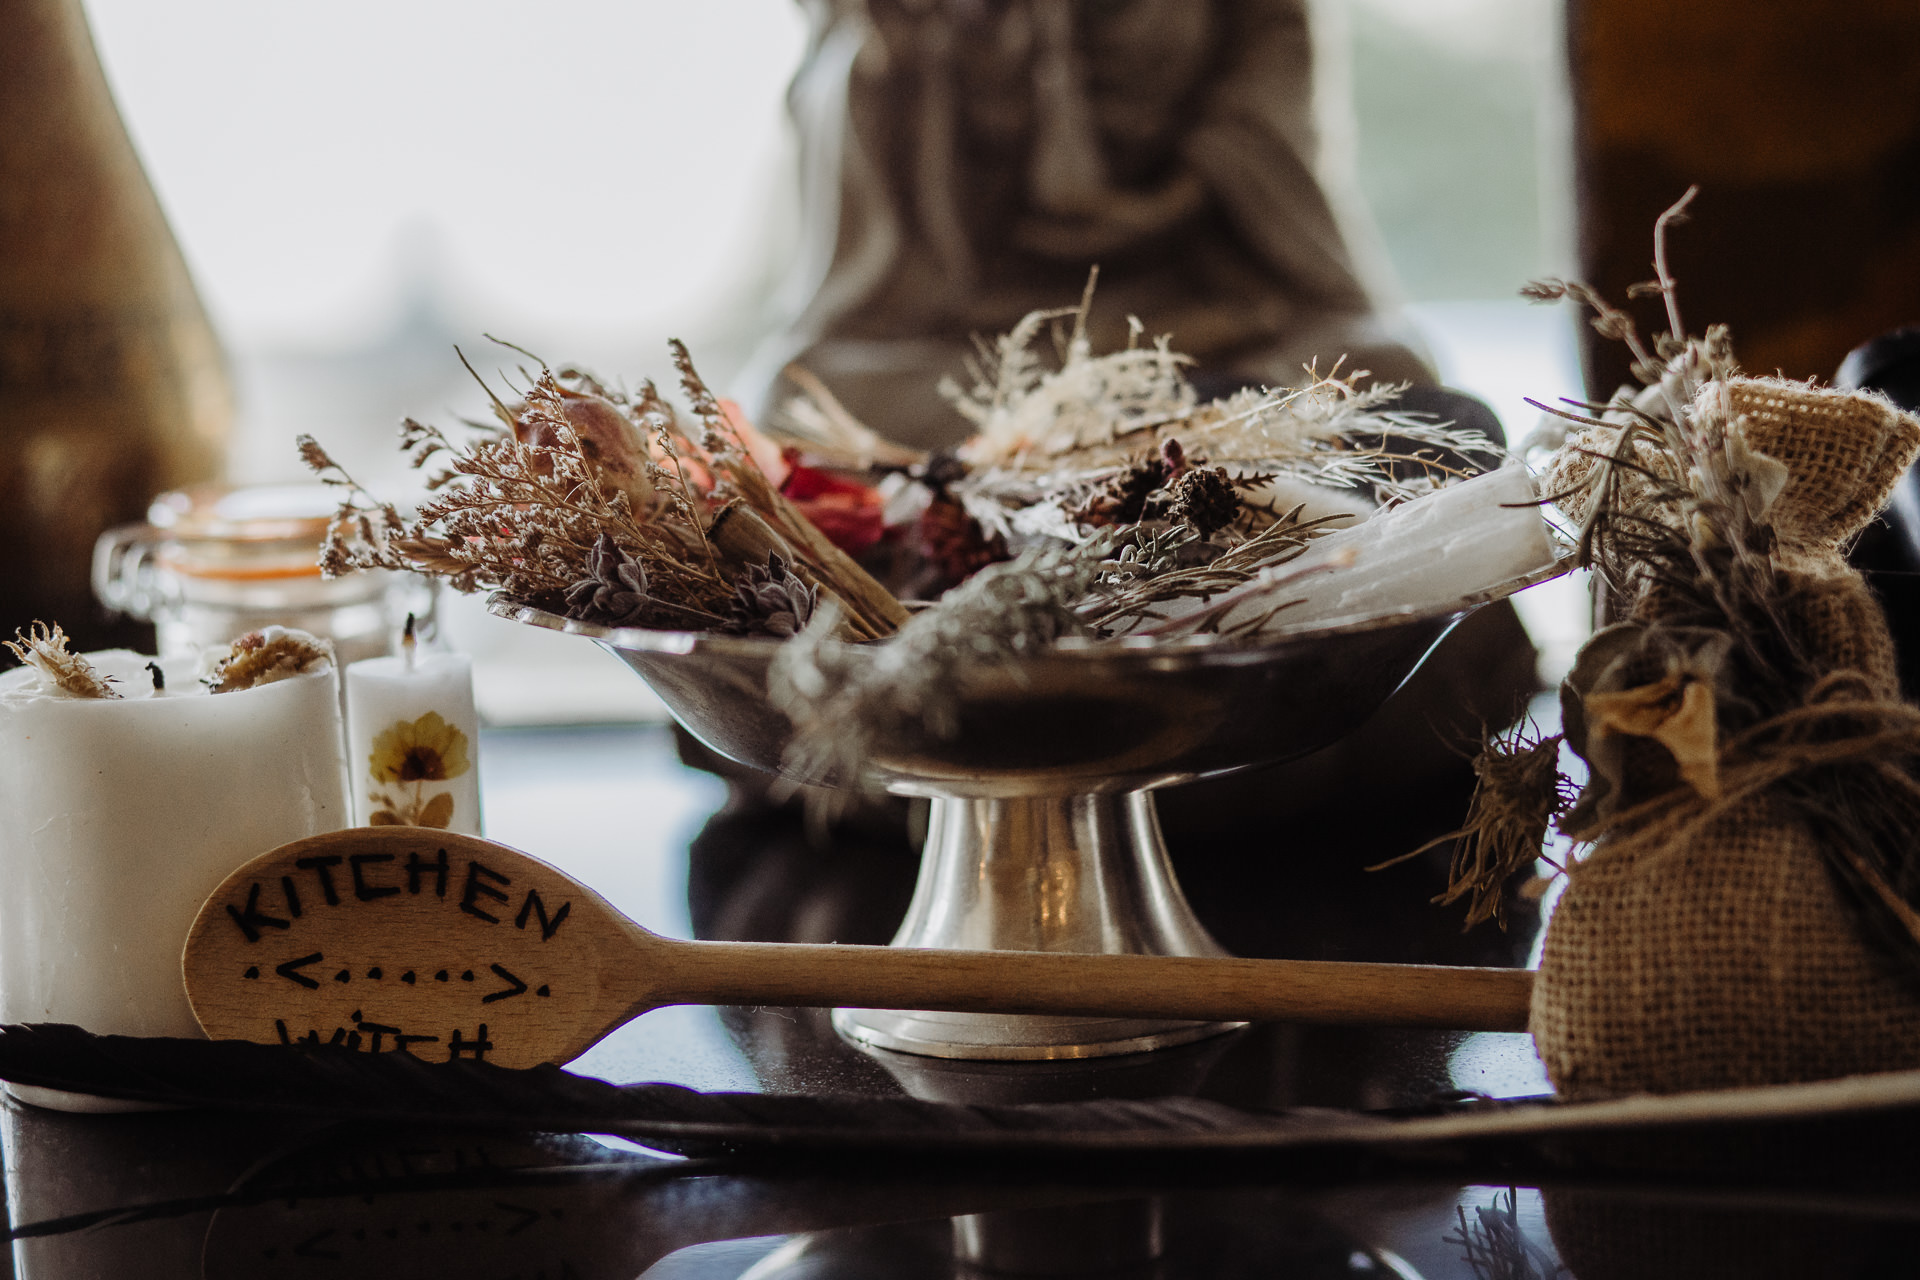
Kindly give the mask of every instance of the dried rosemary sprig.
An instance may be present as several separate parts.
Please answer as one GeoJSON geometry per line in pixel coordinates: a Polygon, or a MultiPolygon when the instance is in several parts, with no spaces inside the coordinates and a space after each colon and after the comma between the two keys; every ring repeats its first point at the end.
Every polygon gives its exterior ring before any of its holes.
{"type": "Polygon", "coordinates": [[[30,633],[16,630],[15,641],[0,641],[19,661],[37,670],[44,684],[70,697],[94,699],[116,699],[123,696],[111,687],[114,678],[101,676],[82,656],[68,651],[69,640],[60,625],[34,621],[30,633]]]}
{"type": "MultiPolygon", "coordinates": [[[[1303,506],[1298,505],[1276,517],[1254,536],[1200,563],[1181,565],[1177,553],[1201,538],[1192,525],[1177,525],[1159,534],[1136,529],[1131,546],[1122,547],[1117,560],[1111,561],[1101,581],[1114,589],[1107,597],[1083,607],[1082,614],[1098,632],[1125,631],[1131,634],[1178,634],[1211,631],[1217,624],[1216,610],[1202,610],[1161,625],[1155,606],[1186,597],[1212,601],[1297,558],[1313,540],[1350,518],[1339,514],[1306,519],[1303,506]]],[[[1256,632],[1289,602],[1283,594],[1262,614],[1238,631],[1256,632]]]]}

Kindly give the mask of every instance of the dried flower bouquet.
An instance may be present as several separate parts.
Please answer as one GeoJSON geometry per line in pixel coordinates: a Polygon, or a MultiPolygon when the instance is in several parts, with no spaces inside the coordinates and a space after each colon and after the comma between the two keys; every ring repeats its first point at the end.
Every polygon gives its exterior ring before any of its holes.
{"type": "Polygon", "coordinates": [[[671,348],[689,413],[675,407],[650,381],[627,393],[577,370],[538,367],[513,405],[489,392],[498,422],[467,444],[409,419],[400,440],[415,467],[441,466],[413,520],[371,497],[309,436],[299,442],[308,466],[346,493],[322,559],[329,576],[365,568],[410,569],[589,623],[788,638],[812,627],[817,638],[857,642],[892,636],[919,609],[922,631],[1006,636],[1016,617],[1014,649],[1072,634],[1098,639],[1151,625],[1160,603],[1230,591],[1296,556],[1329,528],[1498,462],[1501,450],[1479,434],[1388,410],[1395,387],[1358,388],[1356,378],[1311,378],[1303,389],[1248,392],[1202,404],[1166,341],[1142,346],[1138,322],[1125,350],[1095,356],[1085,336],[1086,301],[1076,310],[1036,314],[981,351],[971,389],[945,388],[979,432],[956,452],[930,456],[893,445],[849,415],[817,381],[796,370],[806,394],[784,409],[772,438],[709,390],[680,343],[671,348]],[[892,591],[855,556],[888,563],[892,591]],[[985,584],[952,591],[992,567],[985,584]]]}

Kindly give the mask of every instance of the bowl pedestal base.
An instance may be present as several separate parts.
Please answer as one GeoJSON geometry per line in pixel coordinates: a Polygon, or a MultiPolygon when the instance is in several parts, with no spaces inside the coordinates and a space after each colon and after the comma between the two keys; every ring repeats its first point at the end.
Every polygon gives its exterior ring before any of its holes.
{"type": "MultiPolygon", "coordinates": [[[[935,796],[916,889],[892,946],[993,950],[1216,956],[1225,954],[1194,916],[1172,873],[1150,792],[986,799],[935,796]]],[[[838,1033],[855,1043],[918,1055],[967,1060],[1037,1060],[1105,1057],[1184,1044],[1240,1027],[1241,1023],[860,1009],[839,1009],[832,1016],[838,1033]]]]}

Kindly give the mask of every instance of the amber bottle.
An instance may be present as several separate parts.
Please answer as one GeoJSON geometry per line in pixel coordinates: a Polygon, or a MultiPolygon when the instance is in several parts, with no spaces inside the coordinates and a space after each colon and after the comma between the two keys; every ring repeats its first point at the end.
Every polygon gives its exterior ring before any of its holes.
{"type": "Polygon", "coordinates": [[[114,632],[90,594],[88,567],[95,539],[106,527],[140,518],[153,494],[220,474],[233,399],[222,355],[172,234],[116,109],[79,0],[7,0],[0,4],[0,636],[36,618],[61,622],[83,647],[96,647],[114,632]]]}

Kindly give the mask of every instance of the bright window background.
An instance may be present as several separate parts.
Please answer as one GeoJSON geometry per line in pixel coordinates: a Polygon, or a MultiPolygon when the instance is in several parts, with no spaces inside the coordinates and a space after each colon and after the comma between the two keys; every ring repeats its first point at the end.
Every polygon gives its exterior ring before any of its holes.
{"type": "Polygon", "coordinates": [[[784,167],[783,85],[800,53],[803,27],[792,0],[541,0],[337,0],[325,5],[260,4],[249,0],[87,0],[98,44],[131,130],[237,368],[243,405],[235,479],[296,476],[290,435],[308,429],[375,471],[399,417],[475,411],[483,402],[452,355],[456,341],[483,370],[515,362],[478,336],[487,330],[557,361],[580,361],[632,375],[664,366],[660,344],[669,333],[731,349],[779,252],[769,211],[784,167]]]}
{"type": "MultiPolygon", "coordinates": [[[[712,380],[724,385],[765,323],[764,302],[791,249],[791,144],[782,115],[785,83],[801,53],[805,28],[794,0],[338,0],[322,7],[233,0],[86,0],[98,44],[129,126],[232,358],[241,402],[231,472],[240,482],[299,478],[291,436],[309,430],[371,483],[404,482],[391,432],[406,414],[443,422],[484,412],[485,400],[452,356],[456,342],[485,374],[521,363],[480,336],[490,332],[558,362],[578,362],[628,380],[665,371],[664,338],[683,336],[712,380]]],[[[1570,193],[1557,0],[1315,0],[1331,177],[1448,382],[1484,396],[1518,437],[1533,425],[1523,400],[1577,393],[1568,318],[1513,300],[1526,278],[1570,271],[1570,193]]],[[[1524,604],[1551,670],[1570,656],[1583,610],[1570,592],[1524,604]]],[[[461,643],[485,649],[484,623],[471,618],[461,643]]]]}

